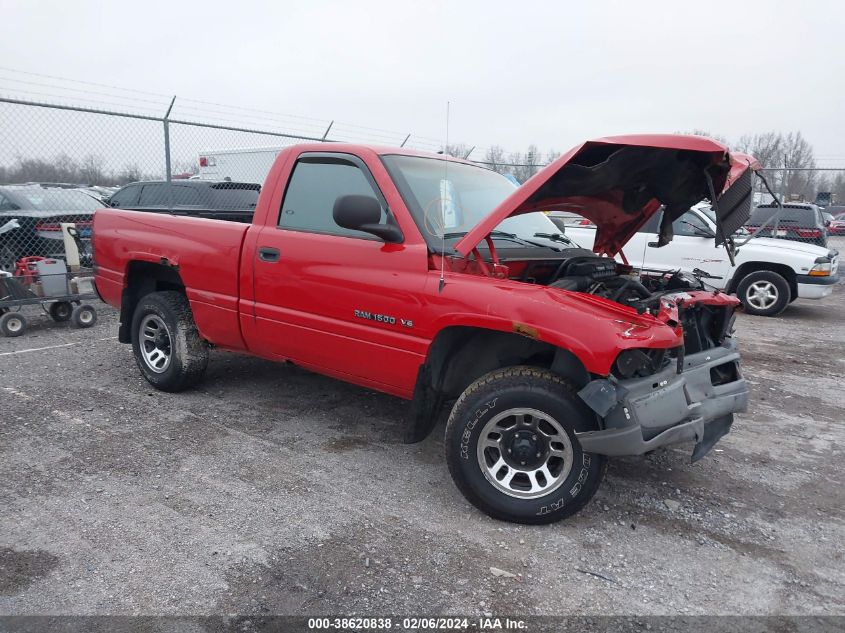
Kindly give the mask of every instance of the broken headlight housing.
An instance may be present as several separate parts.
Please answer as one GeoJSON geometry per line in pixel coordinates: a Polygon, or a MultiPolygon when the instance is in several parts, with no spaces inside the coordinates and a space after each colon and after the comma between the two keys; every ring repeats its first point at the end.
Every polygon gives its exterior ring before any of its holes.
{"type": "Polygon", "coordinates": [[[658,349],[636,348],[622,351],[617,357],[612,368],[613,374],[619,378],[626,379],[637,377],[644,377],[652,375],[661,369],[670,362],[667,349],[658,349]]]}

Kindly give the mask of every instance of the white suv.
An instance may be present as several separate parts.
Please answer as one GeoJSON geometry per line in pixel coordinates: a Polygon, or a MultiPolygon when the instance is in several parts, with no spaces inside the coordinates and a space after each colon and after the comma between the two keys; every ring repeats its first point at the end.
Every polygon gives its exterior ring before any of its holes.
{"type": "MultiPolygon", "coordinates": [[[[703,279],[707,284],[737,295],[749,314],[772,316],[779,314],[796,298],[820,299],[831,294],[833,287],[838,281],[838,252],[812,244],[761,237],[736,236],[736,242],[739,246],[736,256],[736,266],[732,267],[725,248],[715,246],[714,238],[716,229],[713,213],[707,206],[690,210],[673,223],[674,238],[668,245],[658,248],[648,245],[656,243],[662,212],[654,214],[624,247],[623,252],[629,263],[636,268],[664,270],[702,271],[712,277],[703,279]]],[[[595,235],[595,225],[566,224],[565,232],[568,237],[583,247],[591,248],[595,235]]]]}

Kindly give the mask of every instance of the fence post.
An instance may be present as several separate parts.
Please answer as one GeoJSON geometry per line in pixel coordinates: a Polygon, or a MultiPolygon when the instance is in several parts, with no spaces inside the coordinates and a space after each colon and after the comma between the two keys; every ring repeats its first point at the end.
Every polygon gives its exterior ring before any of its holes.
{"type": "Polygon", "coordinates": [[[786,193],[787,177],[788,171],[786,159],[784,159],[784,163],[782,177],[779,205],[778,203],[779,209],[776,216],[772,237],[776,238],[780,219],[783,209],[786,193]]]}
{"type": "Polygon", "coordinates": [[[176,96],[174,95],[163,119],[164,139],[165,160],[168,203],[168,209],[172,212],[174,205],[174,200],[172,190],[171,161],[169,125],[169,117],[175,102],[176,96]]]}

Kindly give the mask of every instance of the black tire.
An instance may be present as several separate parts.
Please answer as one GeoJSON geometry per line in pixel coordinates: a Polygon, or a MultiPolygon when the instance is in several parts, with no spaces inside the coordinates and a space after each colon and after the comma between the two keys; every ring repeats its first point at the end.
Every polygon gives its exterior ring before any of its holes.
{"type": "MultiPolygon", "coordinates": [[[[572,387],[558,375],[544,369],[526,366],[517,366],[494,371],[482,377],[465,390],[456,403],[448,420],[445,437],[446,459],[454,482],[465,497],[480,510],[495,518],[519,523],[534,524],[552,523],[573,515],[586,505],[599,487],[605,473],[607,461],[604,456],[583,452],[575,435],[575,431],[590,431],[599,429],[597,417],[579,400],[572,387]],[[546,494],[532,498],[518,498],[494,486],[483,468],[477,451],[482,432],[500,416],[519,409],[532,409],[554,419],[565,432],[571,451],[571,466],[567,472],[561,465],[558,484],[546,494]]],[[[499,451],[500,458],[506,461],[513,458],[499,451]]],[[[512,481],[523,475],[517,474],[512,481]]]]}
{"type": "Polygon", "coordinates": [[[149,294],[141,298],[134,312],[131,328],[132,347],[138,366],[146,380],[157,389],[168,392],[178,392],[193,386],[202,378],[208,363],[208,343],[201,338],[194,322],[189,303],[184,294],[176,291],[165,291],[149,294]],[[144,352],[151,347],[154,351],[159,344],[166,353],[168,361],[156,369],[148,359],[150,352],[144,352]],[[159,340],[143,340],[140,329],[144,323],[149,326],[156,324],[158,333],[164,331],[159,340]]]}
{"type": "Polygon", "coordinates": [[[0,316],[0,331],[7,337],[15,337],[20,336],[26,331],[28,324],[26,318],[19,312],[7,312],[0,316]]]}
{"type": "Polygon", "coordinates": [[[75,307],[72,311],[71,320],[76,327],[83,328],[89,328],[96,324],[97,320],[97,312],[93,307],[87,304],[83,304],[75,307]]]}
{"type": "Polygon", "coordinates": [[[781,313],[791,302],[791,292],[789,284],[783,276],[773,271],[754,271],[742,278],[737,287],[737,295],[743,305],[745,312],[752,315],[765,316],[775,316],[781,313]],[[767,296],[763,297],[761,291],[764,287],[767,291],[767,296]]]}
{"type": "Polygon", "coordinates": [[[70,302],[60,301],[51,304],[49,307],[49,316],[56,322],[65,322],[71,319],[74,308],[70,302]]]}

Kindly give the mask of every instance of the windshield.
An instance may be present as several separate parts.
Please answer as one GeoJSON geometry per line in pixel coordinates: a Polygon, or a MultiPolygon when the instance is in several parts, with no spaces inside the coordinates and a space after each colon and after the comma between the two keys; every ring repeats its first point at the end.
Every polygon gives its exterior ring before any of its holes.
{"type": "Polygon", "coordinates": [[[697,210],[707,217],[711,221],[714,226],[716,225],[716,215],[714,210],[710,207],[699,207],[697,210]]]}
{"type": "MultiPolygon", "coordinates": [[[[505,176],[484,168],[466,164],[430,158],[398,155],[385,155],[382,159],[427,242],[431,244],[438,244],[444,235],[447,242],[454,242],[474,227],[514,191],[518,187],[505,176]]],[[[496,231],[515,235],[521,238],[536,241],[537,234],[564,236],[543,212],[534,212],[505,219],[496,227],[496,231]]]]}
{"type": "Polygon", "coordinates": [[[21,202],[24,209],[32,209],[42,211],[77,211],[92,212],[103,207],[103,203],[98,201],[91,196],[80,191],[64,189],[50,189],[34,188],[30,189],[20,189],[15,192],[16,198],[21,202]]]}

